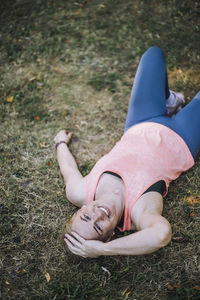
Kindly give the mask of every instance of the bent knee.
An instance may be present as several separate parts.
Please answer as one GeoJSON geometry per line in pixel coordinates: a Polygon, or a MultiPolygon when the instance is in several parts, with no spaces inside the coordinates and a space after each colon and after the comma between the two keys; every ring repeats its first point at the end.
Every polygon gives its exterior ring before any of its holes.
{"type": "Polygon", "coordinates": [[[143,56],[150,55],[152,59],[155,55],[157,59],[159,56],[162,58],[164,57],[164,53],[163,52],[160,48],[156,46],[151,46],[153,47],[148,48],[146,52],[145,52],[143,56]]]}

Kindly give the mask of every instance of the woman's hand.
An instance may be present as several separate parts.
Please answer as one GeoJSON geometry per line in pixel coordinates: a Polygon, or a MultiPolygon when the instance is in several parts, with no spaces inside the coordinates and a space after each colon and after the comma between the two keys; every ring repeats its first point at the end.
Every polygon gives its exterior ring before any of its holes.
{"type": "Polygon", "coordinates": [[[54,142],[57,143],[61,141],[63,141],[67,143],[65,144],[69,144],[70,140],[71,140],[72,134],[71,132],[67,133],[65,130],[62,130],[58,132],[54,139],[54,142]]]}
{"type": "Polygon", "coordinates": [[[77,233],[73,232],[69,235],[70,234],[65,234],[65,238],[64,240],[67,245],[69,249],[73,254],[78,255],[84,258],[90,257],[91,258],[96,258],[103,254],[102,251],[104,244],[103,242],[96,240],[86,240],[78,235],[77,233]]]}

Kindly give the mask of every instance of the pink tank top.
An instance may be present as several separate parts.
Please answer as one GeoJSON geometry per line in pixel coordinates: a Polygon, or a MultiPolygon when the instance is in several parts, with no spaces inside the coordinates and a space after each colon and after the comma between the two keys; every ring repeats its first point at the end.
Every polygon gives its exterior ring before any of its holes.
{"type": "Polygon", "coordinates": [[[170,182],[179,177],[181,173],[191,168],[194,164],[194,160],[188,147],[183,139],[177,134],[166,126],[151,122],[144,122],[131,127],[125,133],[109,153],[102,157],[96,164],[89,174],[87,180],[87,204],[94,200],[96,190],[100,177],[104,172],[109,171],[113,172],[121,176],[126,188],[126,196],[124,212],[124,223],[123,228],[118,228],[122,231],[131,230],[131,212],[134,205],[143,193],[153,184],[160,180],[164,180],[166,184],[166,191],[164,196],[166,196],[170,182]]]}

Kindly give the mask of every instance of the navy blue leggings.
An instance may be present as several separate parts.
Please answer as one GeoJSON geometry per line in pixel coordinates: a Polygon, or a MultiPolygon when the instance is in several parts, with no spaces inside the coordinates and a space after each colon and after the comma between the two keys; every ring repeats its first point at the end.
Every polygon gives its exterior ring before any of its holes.
{"type": "Polygon", "coordinates": [[[171,117],[166,116],[166,100],[169,96],[169,92],[166,68],[165,59],[162,51],[157,47],[151,47],[146,51],[142,57],[137,70],[132,90],[125,126],[125,132],[129,127],[142,122],[154,122],[162,124],[170,128],[182,137],[188,146],[194,159],[196,157],[200,148],[200,92],[198,92],[191,102],[178,112],[175,116],[171,117]]]}

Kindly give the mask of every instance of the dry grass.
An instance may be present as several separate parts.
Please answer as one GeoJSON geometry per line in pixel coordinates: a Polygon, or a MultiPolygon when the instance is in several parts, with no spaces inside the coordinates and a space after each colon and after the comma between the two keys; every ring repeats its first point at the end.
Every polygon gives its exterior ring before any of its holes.
{"type": "Polygon", "coordinates": [[[200,175],[200,164],[198,159],[195,167],[172,184],[170,192],[165,201],[164,214],[173,225],[173,238],[170,245],[154,254],[140,257],[104,257],[84,260],[65,252],[61,239],[63,222],[77,209],[65,200],[63,182],[57,165],[53,139],[58,130],[65,128],[73,132],[71,149],[84,176],[90,170],[95,161],[110,149],[122,134],[133,77],[139,58],[144,50],[152,44],[157,44],[167,53],[170,84],[171,88],[183,91],[188,102],[199,89],[199,55],[197,46],[199,33],[198,12],[199,7],[196,1],[186,2],[172,1],[166,5],[165,1],[138,1],[122,3],[121,1],[64,1],[3,1],[0,51],[1,91],[0,116],[1,120],[0,135],[0,188],[1,238],[0,253],[1,288],[0,297],[4,299],[156,299],[199,299],[200,273],[199,249],[200,233],[199,205],[200,175]],[[171,29],[170,36],[165,34],[171,29]],[[12,102],[6,101],[13,96],[12,102]]]}

